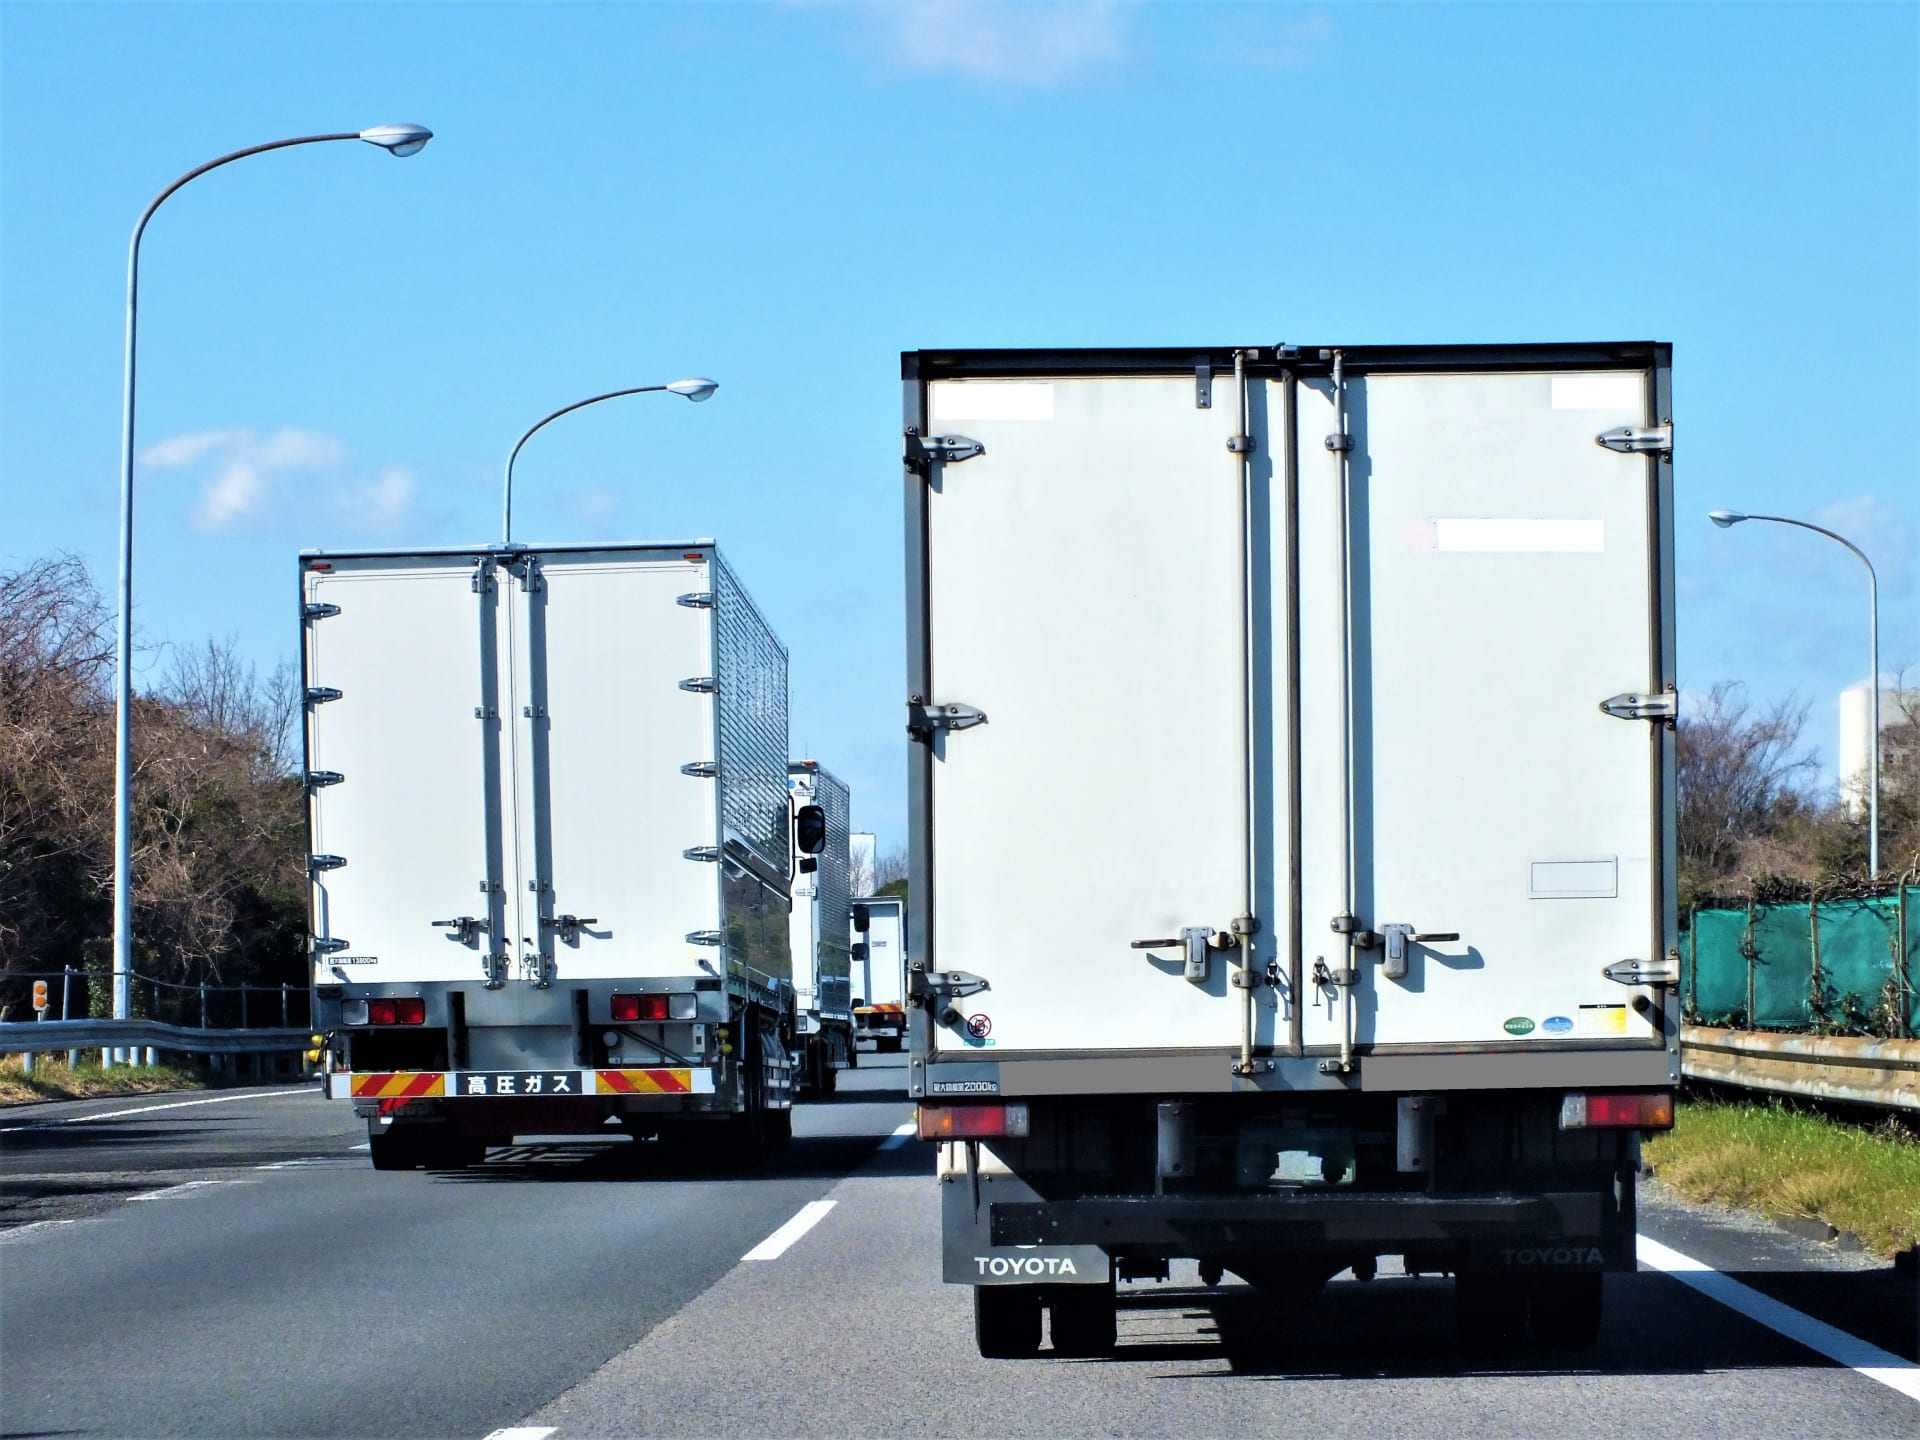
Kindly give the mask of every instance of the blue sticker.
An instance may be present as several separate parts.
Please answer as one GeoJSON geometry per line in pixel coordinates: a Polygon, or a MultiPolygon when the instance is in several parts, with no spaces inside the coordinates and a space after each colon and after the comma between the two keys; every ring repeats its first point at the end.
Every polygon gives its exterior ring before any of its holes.
{"type": "Polygon", "coordinates": [[[1573,1022],[1569,1017],[1555,1015],[1547,1018],[1541,1022],[1542,1032],[1554,1034],[1563,1034],[1573,1031],[1573,1022]]]}

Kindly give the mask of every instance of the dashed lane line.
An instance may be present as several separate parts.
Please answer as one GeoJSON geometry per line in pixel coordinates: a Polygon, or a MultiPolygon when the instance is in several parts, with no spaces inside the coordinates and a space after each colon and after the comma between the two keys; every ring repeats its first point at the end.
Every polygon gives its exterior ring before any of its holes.
{"type": "Polygon", "coordinates": [[[878,1147],[880,1151],[890,1151],[900,1147],[917,1134],[917,1121],[908,1121],[895,1129],[878,1147]]]}
{"type": "Polygon", "coordinates": [[[289,1090],[282,1089],[250,1091],[194,1100],[173,1102],[149,1106],[32,1122],[22,1125],[0,1127],[0,1134],[50,1127],[88,1123],[181,1108],[231,1102],[237,1100],[283,1098],[291,1094],[306,1095],[313,1093],[307,1086],[289,1090]]]}
{"type": "Polygon", "coordinates": [[[776,1259],[819,1222],[838,1202],[831,1200],[815,1200],[807,1204],[795,1215],[742,1257],[743,1261],[766,1261],[776,1259]]]}
{"type": "Polygon", "coordinates": [[[489,1433],[483,1440],[544,1440],[556,1432],[557,1427],[505,1427],[489,1433]]]}
{"type": "Polygon", "coordinates": [[[1920,1364],[1914,1363],[1782,1303],[1702,1263],[1642,1235],[1637,1240],[1638,1260],[1746,1317],[1850,1369],[1920,1402],[1920,1364]]]}

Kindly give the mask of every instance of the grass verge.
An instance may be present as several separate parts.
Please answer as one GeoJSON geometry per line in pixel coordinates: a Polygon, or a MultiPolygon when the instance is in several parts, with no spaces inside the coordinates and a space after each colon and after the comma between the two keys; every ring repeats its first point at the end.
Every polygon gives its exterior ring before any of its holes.
{"type": "Polygon", "coordinates": [[[167,1067],[102,1069],[97,1063],[68,1067],[63,1056],[37,1055],[31,1078],[23,1074],[22,1057],[15,1055],[0,1056],[0,1105],[205,1088],[205,1080],[195,1072],[167,1067]]]}
{"type": "Polygon", "coordinates": [[[1867,1247],[1885,1256],[1920,1242],[1920,1139],[1894,1119],[1871,1129],[1782,1103],[1735,1103],[1714,1099],[1681,1103],[1673,1131],[1647,1139],[1642,1152],[1661,1180],[1689,1198],[1775,1213],[1812,1217],[1856,1234],[1867,1247]]]}

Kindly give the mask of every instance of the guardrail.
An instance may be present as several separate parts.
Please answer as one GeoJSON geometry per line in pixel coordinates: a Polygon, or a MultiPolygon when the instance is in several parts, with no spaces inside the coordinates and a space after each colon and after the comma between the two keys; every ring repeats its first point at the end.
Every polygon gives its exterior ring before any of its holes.
{"type": "Polygon", "coordinates": [[[1681,1034],[1682,1070],[1684,1077],[1744,1088],[1808,1098],[1920,1112],[1920,1041],[1753,1031],[1686,1025],[1681,1034]]]}
{"type": "Polygon", "coordinates": [[[28,1053],[97,1048],[149,1048],[186,1054],[229,1055],[302,1051],[310,1047],[310,1030],[295,1028],[209,1029],[177,1026],[154,1020],[77,1019],[56,1021],[0,1022],[0,1053],[28,1053]]]}

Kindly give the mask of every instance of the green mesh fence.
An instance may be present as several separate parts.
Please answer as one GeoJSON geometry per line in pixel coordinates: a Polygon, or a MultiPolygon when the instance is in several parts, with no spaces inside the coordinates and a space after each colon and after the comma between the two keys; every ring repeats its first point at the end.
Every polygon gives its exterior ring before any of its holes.
{"type": "Polygon", "coordinates": [[[1690,1020],[1739,1028],[1802,1030],[1825,1033],[1913,1037],[1920,1021],[1920,888],[1909,887],[1892,896],[1702,909],[1692,912],[1682,946],[1682,993],[1690,1020]]]}

